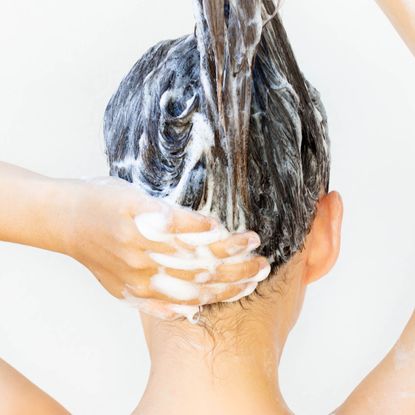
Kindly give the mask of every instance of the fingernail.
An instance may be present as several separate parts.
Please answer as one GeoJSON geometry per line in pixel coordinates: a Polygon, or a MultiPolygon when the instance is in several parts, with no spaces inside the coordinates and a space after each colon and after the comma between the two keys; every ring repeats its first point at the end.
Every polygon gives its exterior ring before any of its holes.
{"type": "Polygon", "coordinates": [[[260,238],[256,233],[250,233],[247,242],[247,250],[250,251],[251,251],[259,247],[261,243],[260,238]]]}

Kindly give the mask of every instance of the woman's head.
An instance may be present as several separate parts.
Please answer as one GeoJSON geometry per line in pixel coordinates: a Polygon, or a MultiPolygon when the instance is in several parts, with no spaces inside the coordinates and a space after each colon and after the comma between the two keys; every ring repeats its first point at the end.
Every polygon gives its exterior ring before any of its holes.
{"type": "Polygon", "coordinates": [[[177,203],[216,217],[232,231],[250,229],[260,234],[262,245],[257,251],[272,261],[273,274],[302,249],[316,213],[317,201],[328,191],[330,158],[326,114],[317,91],[303,76],[296,62],[280,19],[274,15],[273,2],[257,0],[249,4],[225,1],[223,9],[217,9],[217,3],[204,0],[194,0],[197,22],[195,33],[178,39],[160,42],[144,54],[124,79],[108,105],[105,116],[105,135],[111,174],[132,182],[153,196],[167,198],[177,203]]]}

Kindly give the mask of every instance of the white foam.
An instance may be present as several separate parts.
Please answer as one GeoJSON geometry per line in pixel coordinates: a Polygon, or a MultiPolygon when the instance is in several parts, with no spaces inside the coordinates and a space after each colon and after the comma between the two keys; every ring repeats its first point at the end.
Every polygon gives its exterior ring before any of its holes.
{"type": "Polygon", "coordinates": [[[209,124],[203,114],[195,112],[192,117],[192,133],[190,141],[187,147],[185,168],[182,174],[179,182],[175,188],[164,200],[176,203],[182,196],[185,186],[188,185],[189,175],[201,158],[204,153],[207,154],[214,141],[214,134],[209,124]]]}
{"type": "Polygon", "coordinates": [[[209,272],[203,272],[198,274],[197,274],[194,279],[194,283],[195,282],[200,284],[205,283],[210,280],[210,276],[211,277],[209,272]]]}
{"type": "Polygon", "coordinates": [[[157,263],[162,266],[169,268],[180,270],[187,270],[210,269],[212,266],[212,262],[211,258],[198,257],[188,258],[176,255],[170,255],[158,253],[149,253],[150,258],[157,263]]]}
{"type": "Polygon", "coordinates": [[[246,296],[250,295],[256,288],[258,284],[259,283],[253,282],[252,283],[248,285],[245,289],[235,296],[229,299],[221,301],[226,303],[235,302],[246,296]]]}
{"type": "Polygon", "coordinates": [[[182,316],[186,317],[189,322],[193,324],[194,324],[198,323],[200,315],[200,311],[202,310],[202,307],[197,306],[193,306],[179,305],[172,304],[168,306],[169,309],[180,316],[182,316]]]}
{"type": "Polygon", "coordinates": [[[168,217],[165,212],[146,212],[148,213],[143,213],[135,217],[135,222],[139,232],[143,236],[147,239],[151,241],[160,242],[169,242],[172,238],[171,234],[166,232],[168,223],[168,217]]]}
{"type": "Polygon", "coordinates": [[[197,306],[177,305],[171,304],[157,300],[152,300],[135,297],[126,288],[123,292],[124,300],[120,300],[142,312],[162,320],[175,320],[181,317],[186,317],[190,323],[195,324],[198,322],[199,311],[203,310],[201,306],[197,306]]]}
{"type": "Polygon", "coordinates": [[[180,301],[186,301],[193,300],[198,298],[200,294],[200,287],[196,284],[167,275],[167,274],[160,273],[150,278],[151,280],[150,284],[151,288],[160,293],[180,301]]]}
{"type": "Polygon", "coordinates": [[[219,226],[210,231],[195,233],[185,233],[177,234],[176,237],[182,241],[190,245],[196,246],[207,245],[227,239],[231,234],[223,227],[219,226]]]}
{"type": "Polygon", "coordinates": [[[120,300],[138,310],[147,314],[163,320],[167,320],[167,319],[171,318],[171,314],[166,312],[160,305],[156,306],[160,302],[156,300],[150,300],[137,297],[133,295],[126,288],[123,292],[124,300],[120,300]]]}
{"type": "Polygon", "coordinates": [[[271,271],[271,267],[272,266],[268,265],[263,268],[253,277],[240,280],[239,283],[248,282],[259,282],[265,280],[269,275],[271,271]]]}
{"type": "Polygon", "coordinates": [[[240,254],[229,257],[222,259],[222,263],[225,264],[237,264],[242,263],[251,258],[252,258],[252,255],[248,253],[249,254],[240,253],[240,254]]]}
{"type": "Polygon", "coordinates": [[[217,295],[224,293],[229,288],[231,284],[227,283],[214,283],[207,286],[210,288],[203,290],[199,296],[200,305],[205,305],[210,303],[215,302],[217,295]]]}

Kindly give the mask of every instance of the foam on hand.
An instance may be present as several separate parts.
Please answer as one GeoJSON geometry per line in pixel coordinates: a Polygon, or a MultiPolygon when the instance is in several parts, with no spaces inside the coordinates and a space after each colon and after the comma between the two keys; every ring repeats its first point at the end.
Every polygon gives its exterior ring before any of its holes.
{"type": "Polygon", "coordinates": [[[193,283],[176,278],[163,273],[159,273],[151,277],[150,287],[156,291],[160,293],[175,299],[184,301],[193,300],[199,298],[200,293],[200,289],[198,285],[193,283]]]}
{"type": "Polygon", "coordinates": [[[229,237],[230,233],[222,226],[219,226],[209,231],[196,233],[186,233],[176,234],[176,237],[183,242],[190,245],[197,246],[206,245],[223,240],[229,237]]]}
{"type": "MultiPolygon", "coordinates": [[[[257,245],[248,245],[246,252],[223,259],[217,258],[209,248],[209,244],[226,239],[231,235],[226,229],[220,227],[208,232],[181,234],[168,233],[168,226],[169,214],[165,212],[151,212],[139,214],[135,219],[138,231],[148,240],[159,242],[167,242],[176,248],[176,252],[172,254],[164,254],[156,252],[147,252],[150,258],[159,265],[157,273],[150,278],[150,284],[149,288],[175,301],[193,301],[199,304],[194,306],[169,304],[165,302],[160,307],[160,303],[153,300],[137,299],[127,290],[125,297],[126,301],[142,311],[166,319],[173,319],[171,313],[177,316],[183,316],[193,323],[197,322],[196,314],[200,314],[203,305],[211,303],[218,295],[223,293],[232,286],[249,283],[247,287],[237,295],[224,302],[234,302],[252,293],[259,282],[266,278],[270,272],[270,265],[261,268],[255,276],[237,281],[225,283],[214,283],[206,284],[221,264],[234,264],[241,263],[251,258],[250,249],[257,245]],[[189,271],[201,271],[196,273],[193,281],[188,281],[169,275],[166,268],[189,271]],[[176,238],[194,248],[193,250],[187,250],[177,244],[176,238]]],[[[128,288],[134,289],[134,285],[128,288]]]]}
{"type": "Polygon", "coordinates": [[[222,301],[228,303],[237,301],[244,297],[249,295],[253,293],[255,290],[258,284],[255,282],[250,283],[245,289],[235,296],[229,299],[222,301]]]}
{"type": "Polygon", "coordinates": [[[159,242],[168,242],[172,239],[171,235],[167,233],[168,218],[165,212],[147,212],[139,215],[135,217],[135,222],[140,234],[150,241],[159,242]]]}
{"type": "MultiPolygon", "coordinates": [[[[177,249],[174,253],[147,252],[159,266],[151,289],[174,298],[191,298],[205,301],[208,296],[201,288],[199,292],[193,287],[206,285],[219,266],[245,261],[250,255],[239,255],[230,248],[230,257],[222,260],[214,256],[208,245],[227,238],[232,233],[253,229],[260,237],[262,243],[257,252],[276,267],[286,263],[302,248],[316,210],[316,204],[323,189],[328,190],[330,161],[327,117],[318,92],[303,76],[294,56],[278,13],[281,0],[224,0],[193,0],[196,25],[194,32],[178,39],[159,42],[145,53],[126,76],[107,107],[104,126],[107,153],[112,174],[130,182],[144,193],[161,200],[168,206],[181,206],[211,217],[226,226],[200,233],[177,234],[169,233],[169,210],[139,215],[135,220],[139,232],[148,240],[167,243],[177,249]],[[184,284],[172,280],[168,268],[195,272],[194,280],[184,284]]],[[[264,265],[255,276],[241,281],[250,285],[242,292],[227,302],[234,301],[252,293],[258,283],[269,275],[270,265],[264,265]]],[[[176,306],[175,310],[193,321],[196,309],[176,306]]]]}

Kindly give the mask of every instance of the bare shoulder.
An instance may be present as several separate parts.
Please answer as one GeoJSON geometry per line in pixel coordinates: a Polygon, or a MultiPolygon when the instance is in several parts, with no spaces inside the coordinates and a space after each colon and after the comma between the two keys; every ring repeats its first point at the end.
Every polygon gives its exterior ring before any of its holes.
{"type": "Polygon", "coordinates": [[[16,415],[21,414],[42,415],[68,415],[69,413],[60,404],[31,382],[23,375],[0,358],[0,413],[3,415],[16,415]]]}
{"type": "Polygon", "coordinates": [[[403,415],[411,415],[415,414],[415,313],[413,313],[402,334],[391,350],[386,356],[366,377],[356,388],[342,405],[330,414],[332,415],[365,415],[369,414],[384,415],[396,414],[403,415]]]}

